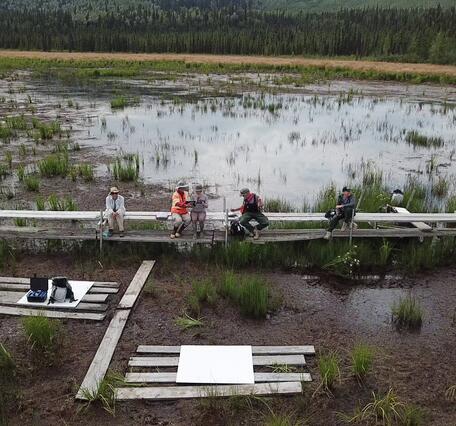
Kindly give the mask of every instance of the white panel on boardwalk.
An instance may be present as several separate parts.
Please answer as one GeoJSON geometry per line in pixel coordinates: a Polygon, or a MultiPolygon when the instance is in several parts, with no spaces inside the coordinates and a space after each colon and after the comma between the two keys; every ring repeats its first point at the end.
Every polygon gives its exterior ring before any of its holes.
{"type": "MultiPolygon", "coordinates": [[[[64,308],[73,309],[78,306],[78,305],[95,282],[83,281],[69,281],[73,291],[75,300],[74,302],[67,301],[63,303],[52,303],[52,307],[57,308],[64,308]]],[[[42,303],[28,302],[27,297],[27,292],[16,304],[27,306],[34,307],[45,307],[47,306],[51,296],[52,284],[52,280],[49,280],[48,285],[48,296],[45,302],[42,303]]]]}
{"type": "Polygon", "coordinates": [[[254,379],[252,351],[251,346],[215,346],[195,345],[181,346],[176,382],[181,383],[224,384],[254,384],[254,379]]]}

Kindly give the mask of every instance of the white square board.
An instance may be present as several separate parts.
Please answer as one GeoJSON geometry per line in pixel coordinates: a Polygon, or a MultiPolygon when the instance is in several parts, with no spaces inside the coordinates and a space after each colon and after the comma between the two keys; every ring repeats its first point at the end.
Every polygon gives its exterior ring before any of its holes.
{"type": "MultiPolygon", "coordinates": [[[[95,282],[83,281],[69,281],[73,291],[75,300],[74,302],[69,302],[68,298],[65,303],[56,303],[50,304],[54,307],[63,308],[75,308],[86,294],[95,282]]],[[[46,301],[42,303],[28,302],[27,299],[27,293],[16,303],[20,305],[43,307],[47,306],[50,298],[52,287],[52,280],[48,280],[48,293],[46,301]]]]}
{"type": "Polygon", "coordinates": [[[176,383],[221,384],[254,384],[254,377],[252,353],[252,346],[217,346],[195,345],[182,345],[180,351],[176,383]]]}

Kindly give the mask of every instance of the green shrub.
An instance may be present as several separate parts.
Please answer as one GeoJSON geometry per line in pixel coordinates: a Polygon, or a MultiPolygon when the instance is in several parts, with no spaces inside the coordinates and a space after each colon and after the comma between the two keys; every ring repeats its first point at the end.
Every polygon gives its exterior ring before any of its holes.
{"type": "Polygon", "coordinates": [[[123,109],[128,103],[127,99],[123,96],[118,96],[111,100],[111,108],[114,109],[123,109]]]}
{"type": "Polygon", "coordinates": [[[355,346],[351,353],[352,367],[352,371],[356,378],[361,381],[369,372],[372,368],[373,361],[374,357],[374,353],[371,347],[367,345],[361,343],[356,345],[355,346]]]}
{"type": "Polygon", "coordinates": [[[340,381],[341,374],[340,371],[340,362],[338,354],[334,352],[329,353],[318,357],[318,365],[319,371],[321,378],[321,382],[320,387],[327,393],[331,394],[335,384],[340,381]]]}
{"type": "Polygon", "coordinates": [[[34,316],[32,317],[27,317],[22,320],[22,323],[27,340],[30,344],[35,353],[45,356],[55,354],[60,344],[62,333],[60,322],[54,319],[52,319],[42,316],[34,316]]]}
{"type": "Polygon", "coordinates": [[[393,322],[399,327],[403,327],[411,329],[414,328],[418,328],[421,326],[423,317],[423,310],[421,306],[417,300],[410,295],[400,299],[399,302],[395,303],[392,308],[392,312],[393,322]]]}

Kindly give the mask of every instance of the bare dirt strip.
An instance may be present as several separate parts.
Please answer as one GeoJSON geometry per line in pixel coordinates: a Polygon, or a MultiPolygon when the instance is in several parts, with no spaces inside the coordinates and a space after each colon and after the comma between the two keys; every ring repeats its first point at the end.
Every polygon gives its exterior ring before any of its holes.
{"type": "Polygon", "coordinates": [[[71,52],[51,52],[29,51],[0,50],[0,58],[19,58],[42,59],[73,60],[112,60],[135,61],[182,61],[190,63],[209,63],[274,65],[278,66],[285,65],[326,67],[350,69],[358,71],[371,71],[395,73],[403,73],[426,74],[456,76],[456,66],[446,65],[402,63],[371,61],[363,61],[331,59],[315,59],[300,57],[290,57],[282,56],[278,57],[260,56],[225,55],[195,54],[152,53],[148,54],[124,53],[71,52]]]}

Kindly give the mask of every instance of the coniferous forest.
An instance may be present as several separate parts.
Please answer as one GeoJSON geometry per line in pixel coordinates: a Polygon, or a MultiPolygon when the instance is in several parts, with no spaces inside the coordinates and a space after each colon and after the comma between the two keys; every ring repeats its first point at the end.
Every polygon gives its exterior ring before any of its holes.
{"type": "Polygon", "coordinates": [[[249,0],[176,0],[172,1],[157,0],[148,2],[135,1],[119,6],[90,7],[83,10],[69,6],[69,2],[36,3],[20,1],[13,7],[11,2],[6,1],[0,8],[0,48],[28,50],[105,51],[138,52],[174,52],[228,54],[343,56],[369,57],[384,60],[396,60],[445,64],[456,63],[456,7],[444,8],[438,6],[430,8],[393,9],[368,8],[316,13],[265,10],[249,0]]]}

